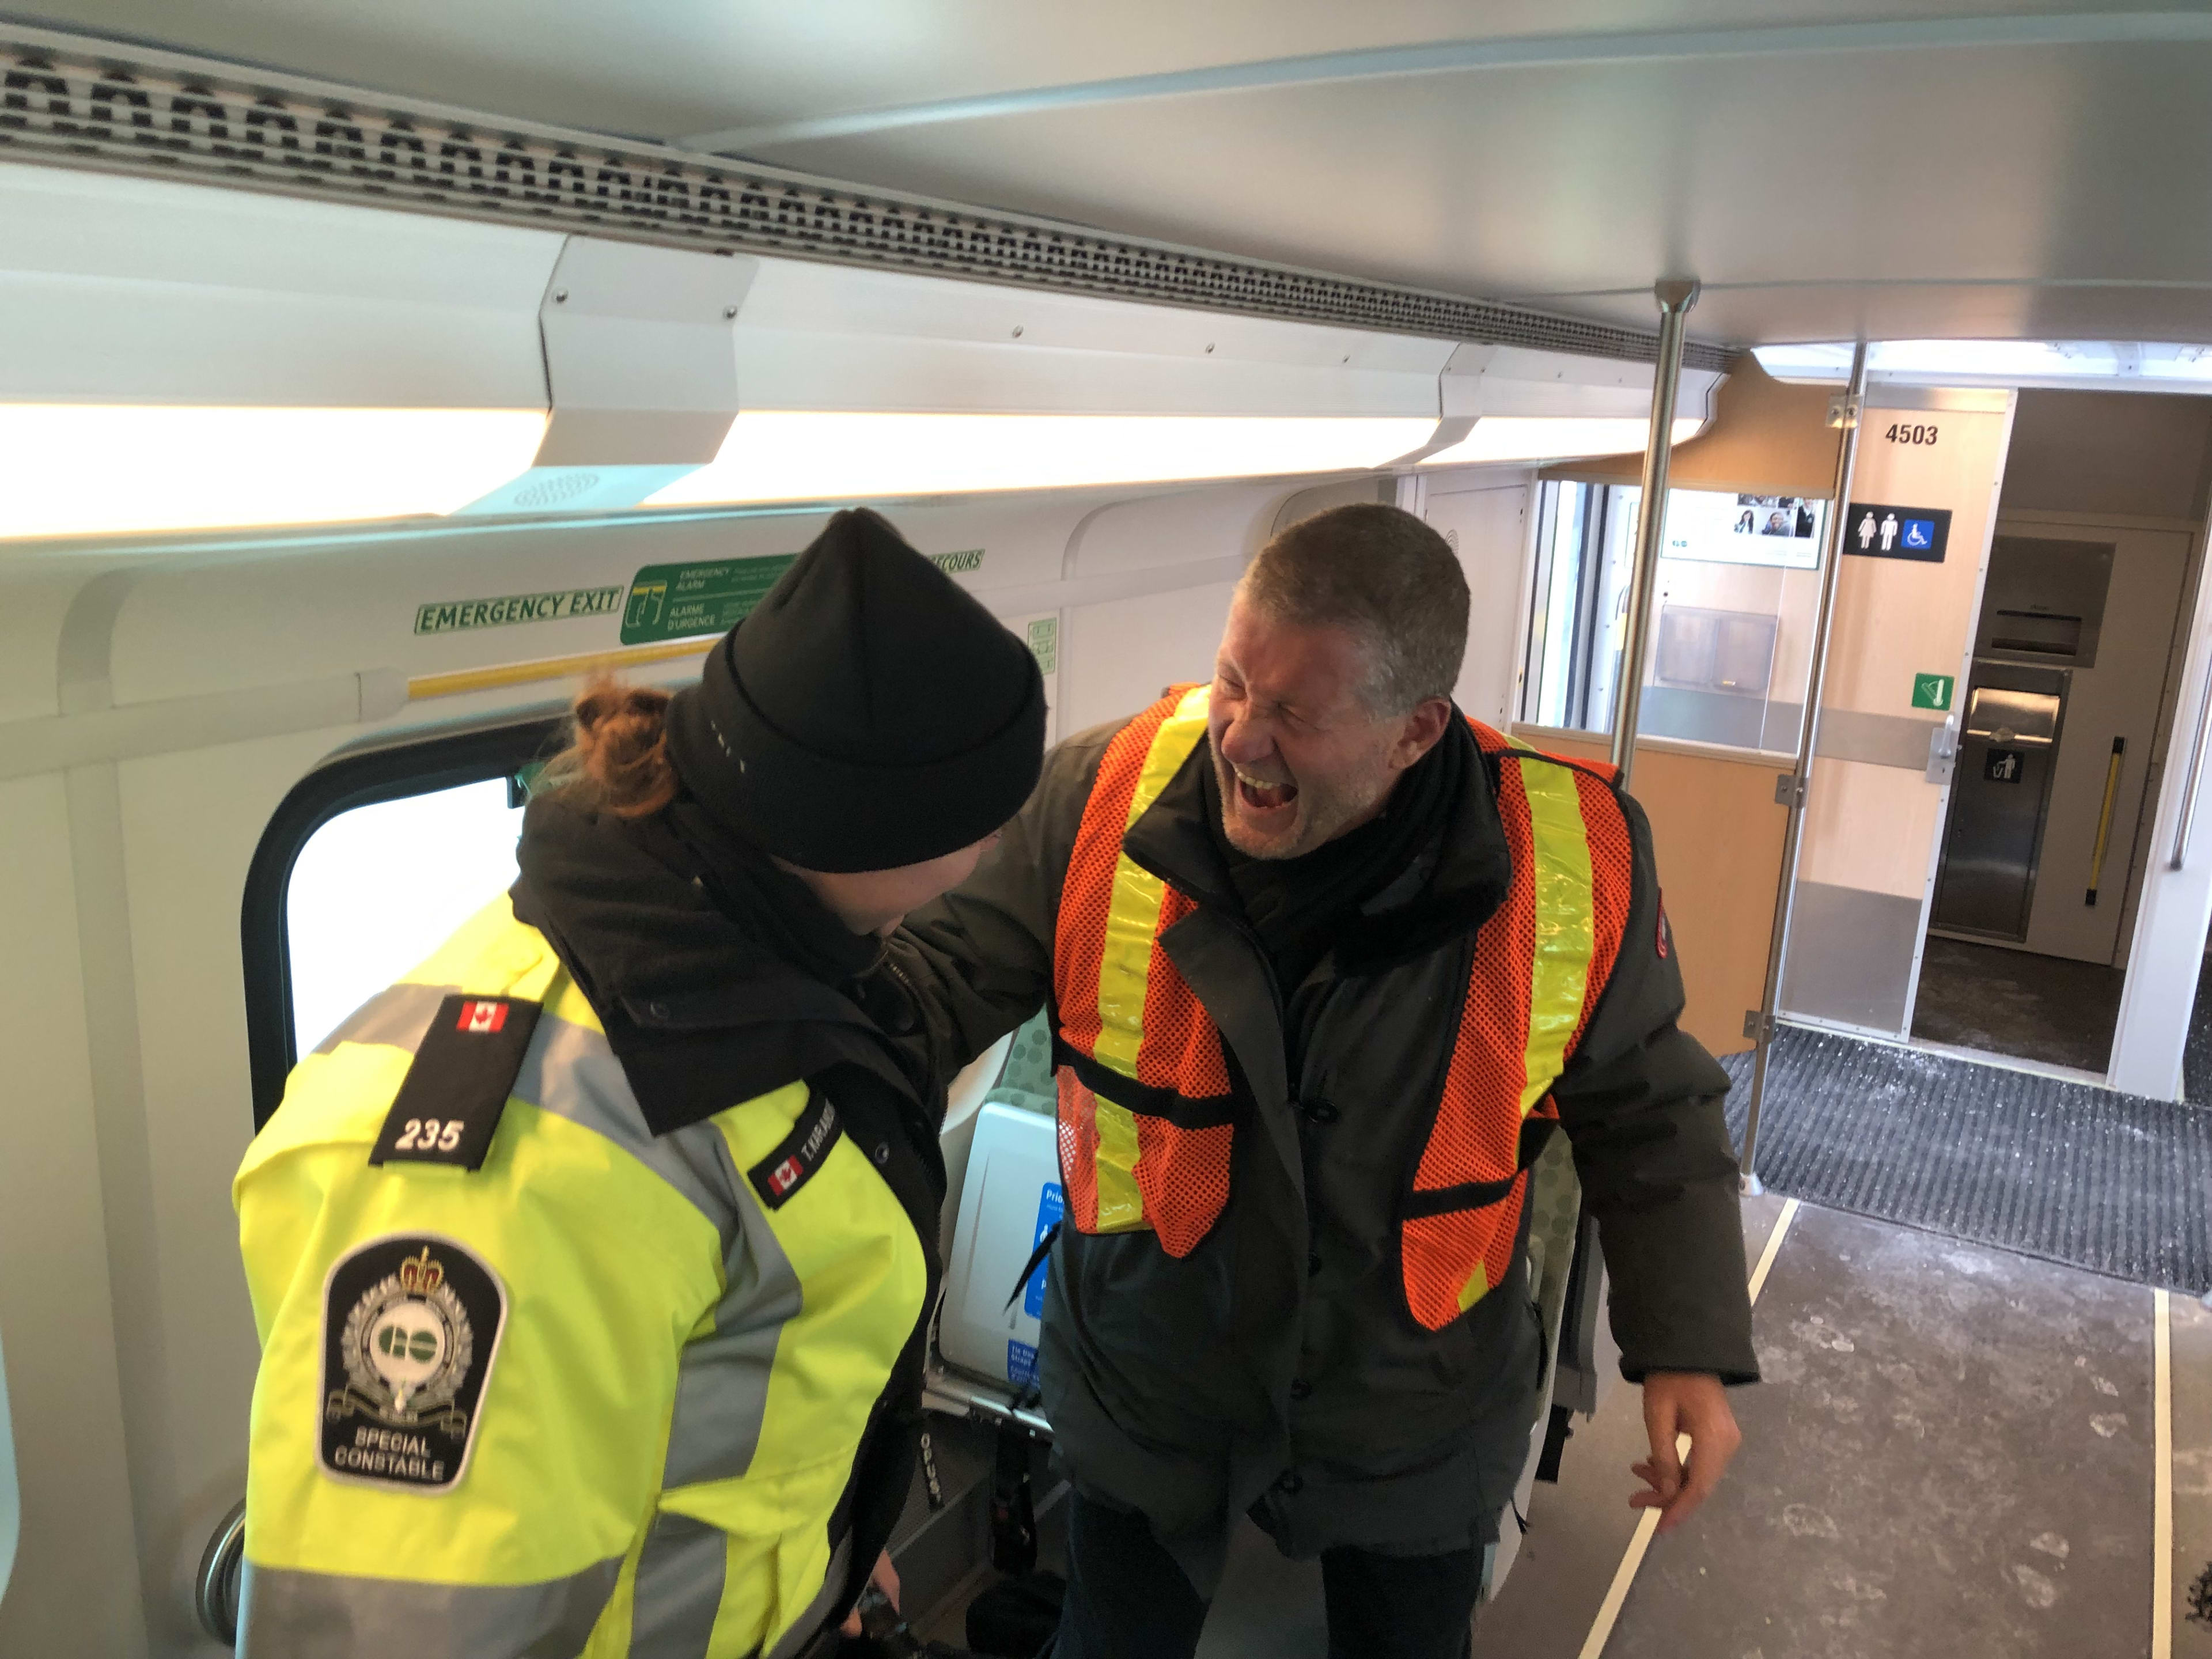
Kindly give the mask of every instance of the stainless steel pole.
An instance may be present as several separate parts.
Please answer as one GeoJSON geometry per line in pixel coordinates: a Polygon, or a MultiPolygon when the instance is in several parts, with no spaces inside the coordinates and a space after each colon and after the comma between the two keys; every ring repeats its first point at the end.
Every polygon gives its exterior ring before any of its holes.
{"type": "Polygon", "coordinates": [[[1740,1164],[1745,1192],[1754,1194],[1763,1190],[1755,1173],[1755,1151],[1771,1046],[1776,1028],[1779,987],[1793,918],[1795,879],[1817,737],[1835,599],[1839,579],[1864,392],[1867,348],[1863,341],[1856,346],[1847,392],[1832,410],[1831,424],[1841,427],[1833,497],[1830,511],[1824,565],[1795,766],[1790,778],[1784,844],[1770,942],[1770,952],[1758,1022],[1751,1092],[1740,1164]]]}
{"type": "Polygon", "coordinates": [[[1661,314],[1661,331],[1639,506],[1638,539],[1627,608],[1626,626],[1613,713],[1611,759],[1625,791],[1632,784],[1656,565],[1662,542],[1673,425],[1678,395],[1686,315],[1696,301],[1700,285],[1693,280],[1664,280],[1654,284],[1661,314]]]}

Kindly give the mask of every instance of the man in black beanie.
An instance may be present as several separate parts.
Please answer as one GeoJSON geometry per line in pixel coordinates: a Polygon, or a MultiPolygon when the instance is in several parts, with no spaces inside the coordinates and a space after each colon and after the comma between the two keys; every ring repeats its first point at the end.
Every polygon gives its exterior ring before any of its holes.
{"type": "Polygon", "coordinates": [[[264,1348],[255,1396],[240,1652],[364,1659],[410,1648],[499,1659],[539,1654],[752,1653],[790,1659],[847,1617],[872,1578],[895,1598],[885,1547],[914,1476],[925,1335],[939,1281],[942,1090],[909,1066],[882,1021],[884,932],[966,874],[1038,777],[1045,714],[1040,672],[1022,643],[872,514],[839,514],[751,615],[713,650],[699,684],[674,696],[603,681],[576,700],[572,742],[532,793],[518,853],[520,876],[406,980],[380,994],[301,1066],[236,1179],[241,1247],[264,1348]]]}

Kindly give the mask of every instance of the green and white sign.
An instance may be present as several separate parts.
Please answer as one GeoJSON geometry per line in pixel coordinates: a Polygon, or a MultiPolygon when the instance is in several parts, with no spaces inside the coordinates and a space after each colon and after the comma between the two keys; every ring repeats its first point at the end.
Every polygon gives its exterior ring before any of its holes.
{"type": "Polygon", "coordinates": [[[748,615],[795,561],[797,555],[781,555],[704,563],[649,566],[639,571],[629,586],[620,632],[622,645],[657,642],[725,632],[748,615]]]}
{"type": "Polygon", "coordinates": [[[1917,673],[1913,680],[1911,706],[1916,708],[1946,712],[1951,708],[1955,685],[1955,676],[1931,673],[1917,673]]]}
{"type": "MultiPolygon", "coordinates": [[[[641,568],[628,587],[620,633],[622,645],[652,643],[725,632],[748,616],[799,556],[793,554],[758,556],[708,563],[659,565],[641,568]]],[[[950,574],[980,570],[985,550],[978,549],[927,556],[950,574]]]]}
{"type": "Polygon", "coordinates": [[[413,632],[419,635],[609,614],[620,610],[626,588],[613,586],[561,590],[467,600],[426,603],[418,606],[413,632]]]}
{"type": "Polygon", "coordinates": [[[1046,617],[1030,621],[1025,629],[1026,641],[1038,664],[1041,672],[1048,675],[1056,672],[1058,617],[1046,617]]]}

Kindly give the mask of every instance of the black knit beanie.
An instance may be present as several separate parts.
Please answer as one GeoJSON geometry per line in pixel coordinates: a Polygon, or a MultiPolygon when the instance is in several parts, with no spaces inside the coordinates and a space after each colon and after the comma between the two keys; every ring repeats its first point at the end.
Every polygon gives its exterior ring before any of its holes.
{"type": "Polygon", "coordinates": [[[712,649],[698,684],[677,693],[667,714],[669,750],[680,779],[714,816],[770,854],[805,869],[836,872],[886,869],[926,861],[974,843],[1003,825],[1024,802],[1040,776],[1046,709],[1041,673],[1027,647],[947,575],[909,547],[886,520],[866,509],[840,512],[750,614],[712,649]]]}

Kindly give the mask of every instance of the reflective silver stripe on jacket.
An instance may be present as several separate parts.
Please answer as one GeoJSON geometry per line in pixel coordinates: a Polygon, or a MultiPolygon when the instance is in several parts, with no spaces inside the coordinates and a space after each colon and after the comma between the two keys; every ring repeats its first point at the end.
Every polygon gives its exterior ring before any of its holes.
{"type": "Polygon", "coordinates": [[[728,1537],[721,1529],[694,1517],[664,1512],[654,1518],[635,1569],[629,1659],[705,1659],[723,1596],[727,1567],[728,1537]]]}
{"type": "Polygon", "coordinates": [[[362,1655],[387,1653],[403,1659],[571,1659],[580,1653],[617,1582],[622,1559],[615,1556],[565,1578],[515,1586],[469,1586],[307,1572],[245,1564],[236,1653],[243,1659],[360,1659],[362,1655]]]}
{"type": "Polygon", "coordinates": [[[765,1413],[770,1377],[782,1327],[802,1311],[803,1292],[799,1277],[749,1185],[739,1179],[719,1131],[714,1135],[730,1182],[727,1189],[744,1219],[725,1257],[725,1290],[714,1311],[714,1329],[686,1345],[680,1357],[678,1388],[663,1481],[664,1488],[743,1476],[756,1454],[765,1413]]]}

